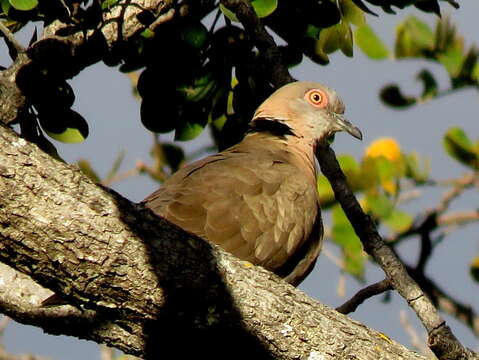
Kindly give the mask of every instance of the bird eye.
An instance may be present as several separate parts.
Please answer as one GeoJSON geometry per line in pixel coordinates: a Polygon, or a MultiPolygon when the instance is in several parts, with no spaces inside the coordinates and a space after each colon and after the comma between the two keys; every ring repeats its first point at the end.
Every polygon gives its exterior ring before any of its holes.
{"type": "Polygon", "coordinates": [[[326,107],[328,103],[328,99],[326,94],[321,90],[317,89],[313,89],[308,91],[305,95],[305,99],[312,105],[316,107],[322,108],[326,107]]]}

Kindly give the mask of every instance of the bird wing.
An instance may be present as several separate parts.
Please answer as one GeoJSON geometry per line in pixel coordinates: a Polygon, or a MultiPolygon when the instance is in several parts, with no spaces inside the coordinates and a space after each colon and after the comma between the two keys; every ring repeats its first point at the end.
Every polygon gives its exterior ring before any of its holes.
{"type": "MultiPolygon", "coordinates": [[[[286,157],[263,152],[260,154],[234,149],[211,156],[183,168],[168,179],[160,189],[144,200],[145,204],[157,214],[185,229],[220,246],[227,251],[242,259],[274,271],[286,263],[306,243],[308,250],[319,242],[322,233],[316,225],[319,207],[313,174],[306,174],[288,161],[286,157]],[[317,238],[313,241],[307,241],[313,237],[317,238]],[[310,234],[314,229],[316,234],[310,234]]],[[[298,265],[301,259],[297,259],[298,265]]]]}

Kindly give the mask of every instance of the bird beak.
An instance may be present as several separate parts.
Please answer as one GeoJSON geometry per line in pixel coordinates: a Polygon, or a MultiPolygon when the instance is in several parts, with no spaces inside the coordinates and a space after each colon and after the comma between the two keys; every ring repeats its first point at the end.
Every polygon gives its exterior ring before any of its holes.
{"type": "Polygon", "coordinates": [[[342,130],[347,132],[351,135],[360,140],[362,140],[362,134],[359,128],[358,128],[354,126],[342,115],[337,113],[333,113],[334,118],[338,126],[340,131],[342,130]]]}

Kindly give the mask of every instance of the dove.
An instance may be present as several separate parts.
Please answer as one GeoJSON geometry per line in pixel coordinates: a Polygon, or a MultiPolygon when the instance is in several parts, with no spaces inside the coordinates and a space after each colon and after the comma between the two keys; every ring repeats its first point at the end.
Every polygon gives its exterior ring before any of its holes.
{"type": "Polygon", "coordinates": [[[320,205],[317,190],[317,169],[315,154],[316,146],[338,131],[344,131],[361,140],[363,134],[344,117],[345,106],[335,91],[320,83],[299,81],[288,84],[278,89],[261,104],[255,112],[245,136],[241,142],[223,151],[192,163],[183,167],[166,180],[160,188],[142,202],[155,213],[187,231],[219,246],[242,260],[261,266],[275,273],[296,287],[312,270],[322,247],[323,228],[320,205]]]}

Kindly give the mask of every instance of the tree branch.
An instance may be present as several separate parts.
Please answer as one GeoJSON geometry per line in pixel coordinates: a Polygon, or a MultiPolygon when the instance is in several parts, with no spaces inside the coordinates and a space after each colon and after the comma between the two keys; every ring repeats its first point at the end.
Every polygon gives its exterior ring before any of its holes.
{"type": "Polygon", "coordinates": [[[26,50],[23,46],[15,37],[9,29],[5,26],[3,22],[0,22],[0,31],[5,39],[6,42],[9,48],[14,50],[17,54],[20,53],[24,52],[26,50]]]}
{"type": "Polygon", "coordinates": [[[355,311],[359,305],[369,298],[380,294],[386,291],[394,289],[393,288],[390,280],[386,278],[386,279],[370,285],[364,288],[359,291],[349,300],[340,306],[335,309],[342,314],[347,314],[355,311]]]}
{"type": "Polygon", "coordinates": [[[335,157],[334,151],[328,145],[319,147],[316,153],[322,171],[332,185],[336,198],[341,205],[356,233],[361,240],[366,252],[374,257],[375,261],[379,264],[390,280],[394,287],[416,313],[418,317],[428,332],[429,338],[428,342],[431,349],[439,359],[478,359],[477,355],[463,347],[446,324],[434,306],[417,284],[409,275],[404,266],[390,248],[384,242],[378,233],[375,225],[369,216],[365,215],[349,187],[345,177],[335,157]]]}
{"type": "MultiPolygon", "coordinates": [[[[135,355],[150,358],[160,356],[224,358],[296,359],[317,356],[358,357],[388,359],[418,359],[423,358],[392,342],[386,341],[375,332],[318,303],[266,270],[241,261],[200,239],[186,233],[140,206],[132,204],[118,195],[95,185],[75,167],[56,161],[6,128],[0,126],[0,260],[29,276],[41,285],[53,290],[74,307],[54,308],[61,320],[57,321],[52,309],[38,309],[38,303],[50,294],[38,288],[27,298],[17,291],[0,291],[2,310],[17,320],[44,328],[48,332],[63,333],[101,342],[135,355]]],[[[15,285],[21,278],[16,274],[15,285]]]]}

